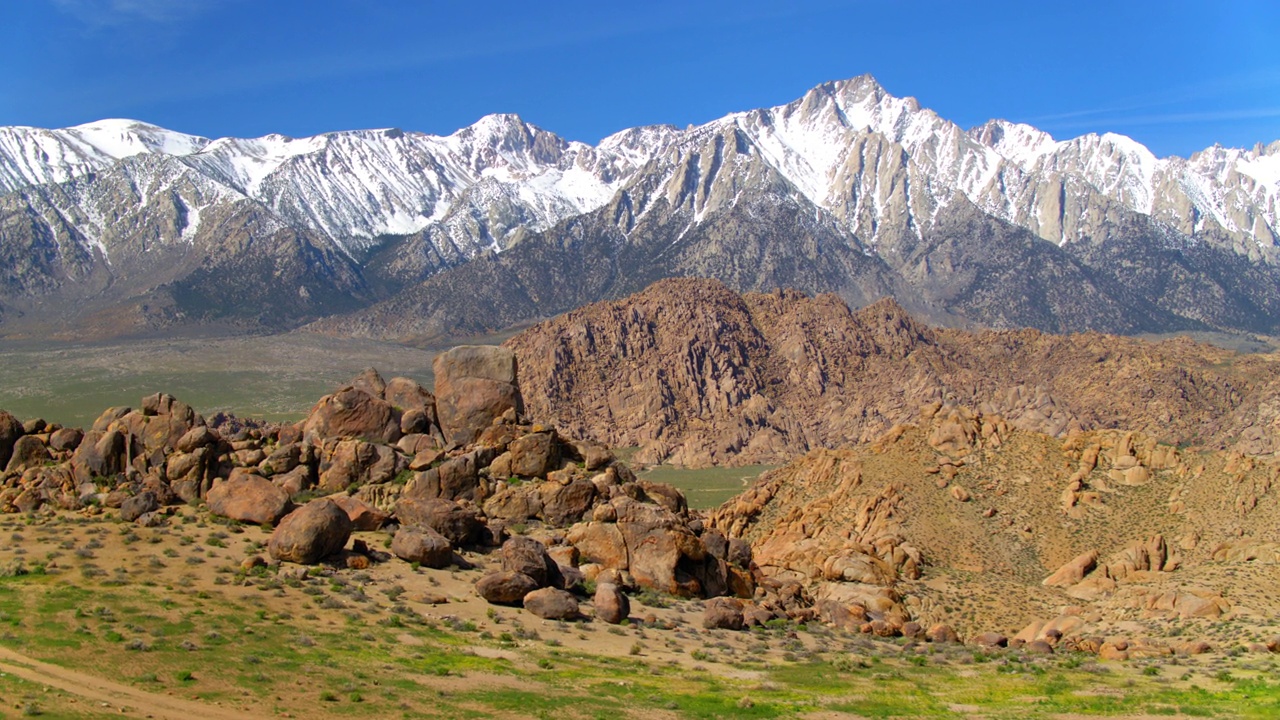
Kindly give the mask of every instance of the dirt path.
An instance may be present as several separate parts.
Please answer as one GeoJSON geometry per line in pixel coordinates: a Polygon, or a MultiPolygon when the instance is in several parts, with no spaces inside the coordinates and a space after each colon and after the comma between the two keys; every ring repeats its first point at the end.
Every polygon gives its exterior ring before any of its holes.
{"type": "Polygon", "coordinates": [[[233,720],[269,717],[243,710],[233,709],[151,692],[40,661],[5,648],[0,648],[0,670],[22,679],[54,688],[101,705],[100,709],[121,714],[127,717],[142,717],[160,720],[190,720],[194,718],[205,718],[211,720],[233,720]]]}

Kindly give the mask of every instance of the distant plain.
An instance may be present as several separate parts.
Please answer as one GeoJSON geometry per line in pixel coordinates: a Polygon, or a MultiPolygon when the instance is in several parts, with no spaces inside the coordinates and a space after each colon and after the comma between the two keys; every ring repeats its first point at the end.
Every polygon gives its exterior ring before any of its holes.
{"type": "Polygon", "coordinates": [[[293,421],[303,418],[314,402],[369,366],[377,368],[385,377],[406,376],[431,387],[433,380],[431,365],[437,349],[423,349],[365,340],[339,339],[306,333],[197,339],[147,340],[124,344],[0,343],[0,407],[24,419],[37,417],[70,426],[88,426],[107,406],[135,406],[144,395],[166,391],[207,416],[220,411],[277,421],[293,421]]]}

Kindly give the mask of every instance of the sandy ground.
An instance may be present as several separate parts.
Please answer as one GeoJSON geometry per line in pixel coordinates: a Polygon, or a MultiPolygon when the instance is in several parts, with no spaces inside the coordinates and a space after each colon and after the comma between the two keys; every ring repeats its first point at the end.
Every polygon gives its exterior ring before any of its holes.
{"type": "Polygon", "coordinates": [[[0,671],[47,687],[54,688],[97,705],[98,710],[116,712],[126,717],[142,717],[160,720],[190,720],[194,718],[206,718],[210,720],[234,720],[238,718],[252,718],[271,717],[240,709],[225,709],[215,704],[185,700],[179,697],[149,692],[103,678],[40,661],[6,648],[0,647],[0,671]]]}

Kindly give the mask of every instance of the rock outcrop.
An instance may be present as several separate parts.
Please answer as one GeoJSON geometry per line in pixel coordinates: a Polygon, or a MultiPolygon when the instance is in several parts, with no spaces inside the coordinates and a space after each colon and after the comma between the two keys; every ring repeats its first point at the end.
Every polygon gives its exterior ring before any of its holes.
{"type": "Polygon", "coordinates": [[[760,478],[753,486],[711,513],[703,538],[715,531],[749,544],[759,586],[772,589],[772,597],[760,605],[792,618],[812,617],[835,626],[881,636],[905,635],[943,643],[969,637],[980,646],[1019,646],[1028,652],[1087,651],[1121,658],[1173,652],[1170,643],[1108,645],[1095,637],[1131,637],[1140,622],[1152,636],[1172,631],[1172,622],[1186,623],[1210,641],[1227,642],[1228,625],[1209,622],[1244,616],[1265,617],[1277,604],[1261,588],[1280,554],[1270,537],[1280,519],[1280,500],[1273,488],[1280,464],[1234,453],[1185,453],[1141,433],[1114,430],[1076,431],[1062,439],[1016,428],[1000,417],[954,405],[932,405],[919,409],[920,425],[898,425],[872,443],[843,450],[817,450],[760,478]],[[1120,482],[1133,467],[1146,470],[1142,482],[1120,482]],[[1065,483],[1079,501],[1064,507],[1059,496],[1065,483]],[[957,488],[971,501],[955,502],[957,488]],[[787,607],[770,606],[791,597],[787,607]]]}
{"type": "MultiPolygon", "coordinates": [[[[639,446],[635,460],[689,465],[779,463],[820,447],[844,447],[871,441],[898,424],[918,422],[919,407],[949,402],[998,416],[1013,427],[1064,438],[1073,431],[1121,427],[1168,445],[1195,443],[1212,449],[1233,445],[1248,455],[1280,451],[1280,365],[1268,356],[1241,355],[1183,338],[1158,343],[1102,334],[1051,335],[1032,330],[976,332],[925,326],[892,301],[877,302],[854,312],[834,294],[809,297],[794,291],[737,294],[711,279],[663,280],[628,298],[589,305],[532,327],[506,342],[519,358],[520,385],[530,415],[552,422],[572,437],[595,439],[613,447],[639,446]]],[[[1117,466],[1113,483],[1141,484],[1151,466],[1117,466]]]]}
{"type": "Polygon", "coordinates": [[[516,357],[509,349],[490,346],[460,346],[438,355],[433,362],[436,394],[436,412],[442,430],[449,443],[468,444],[496,418],[509,411],[522,412],[521,394],[516,384],[517,376],[516,357]]]}
{"type": "Polygon", "coordinates": [[[342,550],[350,536],[353,528],[347,515],[338,505],[327,499],[321,498],[310,502],[285,517],[273,532],[267,549],[275,559],[302,564],[313,564],[342,550]]]}

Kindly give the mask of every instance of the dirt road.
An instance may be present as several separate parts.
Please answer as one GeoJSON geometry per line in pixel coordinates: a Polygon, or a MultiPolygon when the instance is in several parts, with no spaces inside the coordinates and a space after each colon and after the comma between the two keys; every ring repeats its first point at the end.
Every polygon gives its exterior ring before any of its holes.
{"type": "Polygon", "coordinates": [[[128,717],[151,718],[158,720],[191,720],[197,718],[212,720],[235,720],[271,717],[251,710],[234,709],[159,693],[154,693],[77,671],[64,668],[34,659],[9,649],[0,648],[0,671],[31,682],[60,690],[98,705],[98,710],[128,717]]]}

